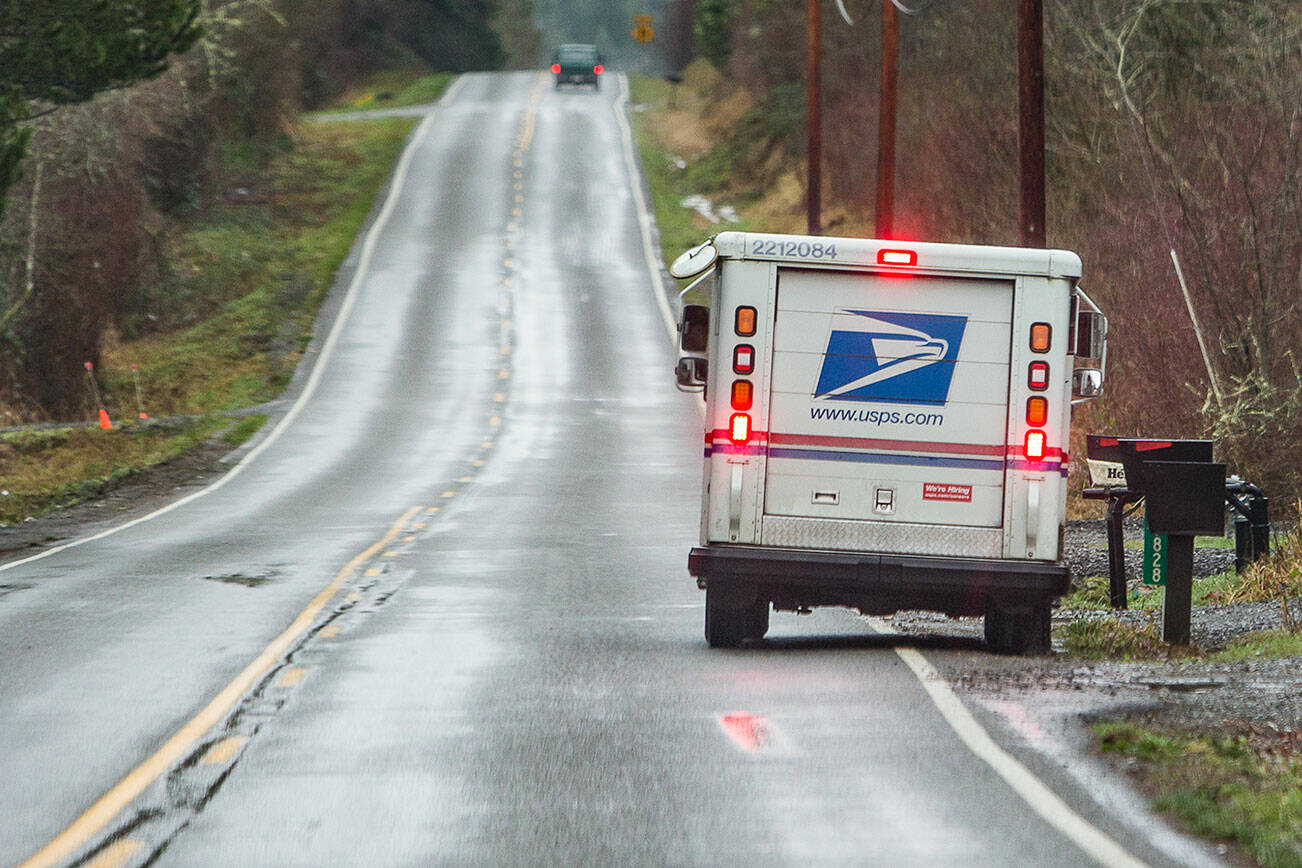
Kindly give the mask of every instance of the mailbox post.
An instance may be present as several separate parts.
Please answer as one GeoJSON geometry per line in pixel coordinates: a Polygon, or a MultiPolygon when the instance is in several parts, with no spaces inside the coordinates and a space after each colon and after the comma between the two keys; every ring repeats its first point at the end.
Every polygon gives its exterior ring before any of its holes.
{"type": "Polygon", "coordinates": [[[1212,461],[1212,442],[1204,440],[1164,440],[1099,437],[1090,457],[1121,462],[1125,467],[1127,495],[1144,497],[1148,525],[1154,533],[1168,535],[1161,639],[1172,644],[1188,644],[1190,639],[1194,535],[1223,535],[1225,520],[1225,464],[1212,461]]]}

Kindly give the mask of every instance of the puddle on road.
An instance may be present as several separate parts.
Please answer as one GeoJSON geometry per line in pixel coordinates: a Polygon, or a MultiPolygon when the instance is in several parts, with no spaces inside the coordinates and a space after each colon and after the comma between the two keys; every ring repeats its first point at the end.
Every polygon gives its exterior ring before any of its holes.
{"type": "Polygon", "coordinates": [[[0,584],[0,600],[10,594],[29,589],[33,586],[29,584],[19,584],[0,584]]]}
{"type": "Polygon", "coordinates": [[[239,573],[217,576],[202,576],[203,580],[242,585],[246,587],[258,587],[268,583],[279,574],[275,569],[248,573],[239,573]]]}

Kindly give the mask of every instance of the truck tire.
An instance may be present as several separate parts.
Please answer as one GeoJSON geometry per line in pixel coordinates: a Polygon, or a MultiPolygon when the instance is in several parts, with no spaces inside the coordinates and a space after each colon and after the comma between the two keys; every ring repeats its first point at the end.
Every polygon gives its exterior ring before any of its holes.
{"type": "Polygon", "coordinates": [[[987,646],[996,653],[1024,655],[1042,655],[1050,653],[1051,606],[1048,600],[1015,604],[991,601],[986,610],[984,629],[987,646]]]}
{"type": "Polygon", "coordinates": [[[706,591],[705,636],[708,645],[713,648],[727,648],[736,647],[746,639],[760,639],[767,632],[769,620],[769,601],[757,599],[752,592],[727,586],[721,583],[707,581],[706,591]]]}

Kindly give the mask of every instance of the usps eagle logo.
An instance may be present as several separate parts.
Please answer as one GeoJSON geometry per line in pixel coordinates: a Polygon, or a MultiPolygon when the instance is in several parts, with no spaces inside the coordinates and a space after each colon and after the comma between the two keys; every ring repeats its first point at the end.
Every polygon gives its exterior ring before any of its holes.
{"type": "Polygon", "coordinates": [[[934,405],[945,405],[967,320],[965,316],[845,309],[836,309],[814,396],[815,399],[847,400],[934,405]]]}

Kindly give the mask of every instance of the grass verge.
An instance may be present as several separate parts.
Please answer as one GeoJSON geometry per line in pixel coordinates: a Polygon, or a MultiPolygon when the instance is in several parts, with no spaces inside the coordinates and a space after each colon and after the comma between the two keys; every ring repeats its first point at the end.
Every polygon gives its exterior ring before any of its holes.
{"type": "Polygon", "coordinates": [[[666,115],[677,86],[663,80],[639,75],[629,75],[631,101],[642,108],[631,116],[641,165],[651,193],[651,205],[660,233],[662,259],[667,265],[685,250],[700,243],[718,229],[697,213],[681,205],[682,200],[693,193],[685,174],[686,160],[674,152],[658,132],[666,128],[666,115]]]}
{"type": "MultiPolygon", "coordinates": [[[[283,148],[252,161],[248,152],[231,148],[229,177],[255,179],[216,198],[166,249],[167,275],[158,285],[140,289],[140,317],[106,345],[97,373],[111,419],[190,417],[190,422],[172,424],[133,423],[108,430],[76,428],[13,432],[0,437],[0,505],[0,524],[15,523],[100,494],[145,469],[178,457],[214,436],[232,447],[253,435],[267,418],[250,415],[235,425],[213,415],[253,406],[276,397],[287,383],[306,346],[318,309],[416,122],[410,117],[304,125],[283,148]]],[[[372,83],[375,99],[391,105],[422,103],[437,98],[452,77],[403,74],[372,83]]]]}
{"type": "Polygon", "coordinates": [[[1297,757],[1297,733],[1278,733],[1263,737],[1262,733],[1200,734],[1154,731],[1129,722],[1099,723],[1093,727],[1101,751],[1124,758],[1152,799],[1155,808],[1174,817],[1198,835],[1240,846],[1258,865],[1275,867],[1302,866],[1302,765],[1297,757]]]}
{"type": "MultiPolygon", "coordinates": [[[[132,423],[108,431],[92,427],[43,429],[0,434],[0,479],[4,480],[0,495],[0,524],[14,524],[103,494],[139,472],[180,457],[201,443],[231,427],[230,420],[219,417],[200,417],[163,425],[143,425],[132,423]]],[[[241,423],[247,430],[254,420],[241,423]]]]}

